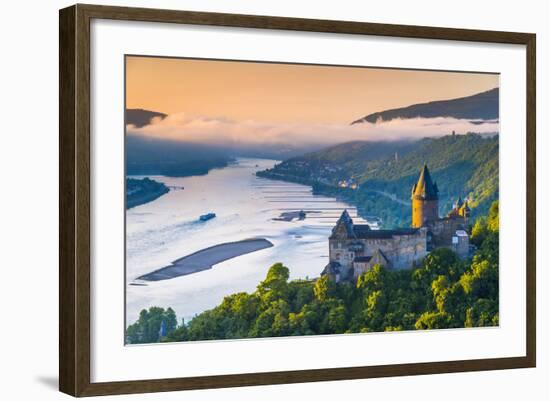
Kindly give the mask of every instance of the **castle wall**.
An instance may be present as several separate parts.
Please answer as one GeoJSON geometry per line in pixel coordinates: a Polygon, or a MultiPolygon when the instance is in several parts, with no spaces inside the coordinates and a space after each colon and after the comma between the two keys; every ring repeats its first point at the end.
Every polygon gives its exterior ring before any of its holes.
{"type": "Polygon", "coordinates": [[[466,218],[458,216],[456,217],[449,217],[444,219],[440,219],[427,223],[432,236],[431,247],[435,248],[440,247],[448,246],[452,244],[452,239],[456,234],[456,230],[467,230],[467,226],[468,222],[466,218]]]}
{"type": "Polygon", "coordinates": [[[330,239],[329,242],[329,260],[338,262],[342,267],[341,275],[346,278],[351,272],[353,263],[352,262],[356,255],[356,252],[349,249],[353,241],[346,239],[330,239]]]}
{"type": "Polygon", "coordinates": [[[391,262],[393,269],[409,269],[417,265],[426,255],[427,244],[426,241],[426,230],[422,230],[415,235],[400,236],[394,237],[394,241],[392,242],[391,247],[385,251],[382,249],[384,253],[391,262]]]}
{"type": "MultiPolygon", "coordinates": [[[[391,238],[349,239],[331,239],[329,242],[329,260],[338,262],[342,267],[342,276],[356,276],[356,272],[352,272],[354,265],[353,261],[356,256],[372,256],[378,249],[382,251],[390,263],[390,267],[394,269],[409,269],[415,266],[426,256],[427,242],[427,231],[425,228],[412,235],[395,235],[391,238]]],[[[365,270],[371,267],[369,263],[357,264],[357,268],[365,270]]]]}
{"type": "Polygon", "coordinates": [[[372,268],[372,265],[368,262],[355,262],[353,266],[353,278],[356,279],[361,275],[372,268]]]}
{"type": "Polygon", "coordinates": [[[455,238],[453,241],[453,250],[457,253],[460,258],[464,259],[469,256],[469,237],[467,232],[462,230],[457,230],[455,238]]]}

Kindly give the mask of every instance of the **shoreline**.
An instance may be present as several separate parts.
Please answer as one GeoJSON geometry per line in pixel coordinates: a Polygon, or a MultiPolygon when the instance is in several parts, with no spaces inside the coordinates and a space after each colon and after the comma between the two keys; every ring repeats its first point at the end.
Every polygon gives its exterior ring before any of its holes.
{"type": "Polygon", "coordinates": [[[134,280],[153,281],[162,281],[211,269],[215,265],[233,258],[275,246],[271,242],[264,238],[252,238],[239,241],[224,243],[212,246],[198,251],[175,260],[169,265],[140,276],[134,280]]]}
{"type": "Polygon", "coordinates": [[[156,181],[147,177],[140,179],[126,177],[125,186],[126,184],[125,193],[125,211],[133,208],[153,201],[168,193],[170,190],[164,183],[156,181]],[[130,185],[134,188],[129,189],[130,185]]]}
{"type": "Polygon", "coordinates": [[[293,175],[277,173],[267,170],[256,172],[256,176],[266,179],[283,182],[309,186],[312,190],[313,195],[319,195],[327,197],[332,197],[341,202],[346,203],[356,208],[358,216],[369,222],[373,221],[378,228],[391,228],[396,225],[385,224],[386,219],[377,215],[367,214],[370,209],[364,205],[364,194],[374,194],[388,199],[401,207],[409,205],[402,200],[383,191],[371,190],[364,192],[358,189],[353,190],[348,188],[342,188],[307,178],[293,175]],[[362,195],[363,201],[360,199],[362,195]]]}

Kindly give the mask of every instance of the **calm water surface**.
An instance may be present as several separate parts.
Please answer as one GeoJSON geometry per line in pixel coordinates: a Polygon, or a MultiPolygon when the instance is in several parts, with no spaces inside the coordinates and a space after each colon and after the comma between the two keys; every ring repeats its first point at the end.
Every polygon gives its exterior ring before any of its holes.
{"type": "MultiPolygon", "coordinates": [[[[274,262],[282,262],[290,269],[290,279],[318,277],[328,260],[328,238],[331,229],[343,209],[347,208],[352,217],[356,216],[356,208],[333,198],[313,195],[309,186],[258,178],[253,173],[274,166],[276,160],[243,159],[225,168],[212,170],[205,176],[176,178],[157,176],[150,177],[175,188],[155,201],[127,210],[127,254],[126,277],[127,325],[136,321],[140,310],[152,306],[173,307],[179,319],[183,318],[187,321],[195,315],[220,303],[226,295],[238,292],[252,292],[274,262]],[[136,277],[162,267],[183,256],[213,245],[255,237],[265,238],[273,243],[274,247],[237,257],[214,266],[209,270],[164,281],[150,282],[145,286],[129,285],[136,277]],[[274,221],[283,211],[310,211],[304,221],[274,221]],[[206,222],[198,221],[199,216],[209,212],[215,212],[217,217],[206,222]]],[[[353,218],[357,222],[365,222],[358,218],[353,218]]]]}

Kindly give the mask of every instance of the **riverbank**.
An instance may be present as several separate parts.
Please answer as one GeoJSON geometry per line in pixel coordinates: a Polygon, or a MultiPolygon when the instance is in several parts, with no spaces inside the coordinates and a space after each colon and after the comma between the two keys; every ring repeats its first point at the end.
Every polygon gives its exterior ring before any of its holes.
{"type": "Polygon", "coordinates": [[[147,178],[140,179],[126,178],[126,210],[152,201],[169,192],[170,189],[163,183],[147,178]]]}
{"type": "Polygon", "coordinates": [[[170,265],[141,276],[137,278],[138,280],[153,281],[161,281],[210,269],[217,264],[227,260],[263,249],[273,247],[273,243],[263,238],[254,238],[244,240],[216,245],[199,251],[176,260],[170,265]]]}
{"type": "Polygon", "coordinates": [[[258,177],[290,183],[294,183],[311,186],[313,194],[336,198],[338,200],[352,205],[356,207],[359,215],[369,221],[376,222],[377,227],[388,229],[405,226],[409,224],[411,218],[410,213],[410,204],[398,198],[392,194],[372,188],[362,187],[357,189],[343,188],[333,185],[315,180],[309,177],[275,172],[273,169],[255,172],[258,177]]]}

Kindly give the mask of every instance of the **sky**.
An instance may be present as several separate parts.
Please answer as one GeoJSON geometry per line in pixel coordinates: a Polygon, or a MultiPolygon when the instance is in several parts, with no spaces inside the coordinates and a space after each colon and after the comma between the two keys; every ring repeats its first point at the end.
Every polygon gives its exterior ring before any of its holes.
{"type": "MultiPolygon", "coordinates": [[[[168,114],[168,118],[141,129],[129,130],[135,134],[201,142],[234,142],[243,141],[281,143],[318,141],[321,132],[329,143],[357,139],[376,139],[373,137],[432,135],[453,130],[453,123],[458,133],[470,128],[461,121],[417,121],[406,125],[395,122],[384,127],[348,126],[351,122],[374,112],[435,100],[442,100],[467,96],[497,87],[499,78],[497,74],[467,73],[352,67],[307,65],[127,56],[126,61],[126,107],[147,109],[168,114]]],[[[490,132],[499,131],[493,126],[476,126],[476,130],[490,132]]]]}

